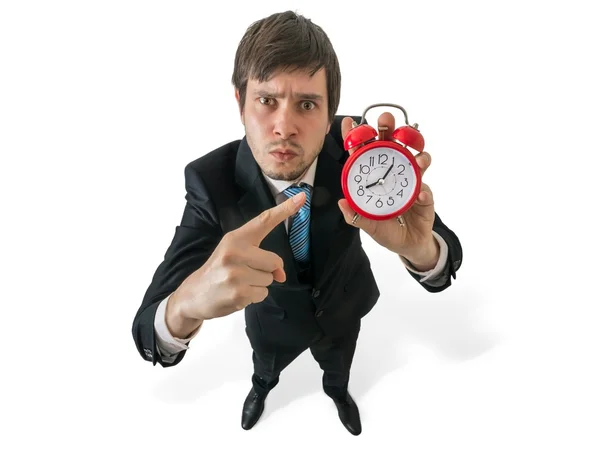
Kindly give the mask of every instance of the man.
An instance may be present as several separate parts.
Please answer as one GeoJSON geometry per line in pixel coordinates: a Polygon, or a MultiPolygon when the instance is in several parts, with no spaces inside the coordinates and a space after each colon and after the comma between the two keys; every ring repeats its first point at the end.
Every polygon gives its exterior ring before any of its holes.
{"type": "MultiPolygon", "coordinates": [[[[397,255],[412,276],[430,293],[446,289],[462,261],[462,249],[457,237],[434,212],[432,191],[424,183],[416,202],[403,216],[404,224],[394,219],[378,222],[356,216],[343,196],[340,181],[342,167],[348,156],[341,143],[357,118],[335,116],[339,102],[341,77],[337,57],[324,31],[307,19],[290,11],[270,16],[250,25],[236,53],[232,80],[246,137],[224,145],[185,166],[187,201],[179,227],[161,264],[157,269],[134,320],[132,334],[142,358],[166,367],[179,363],[204,321],[245,309],[246,332],[253,350],[254,371],[251,388],[242,408],[242,428],[249,429],[260,419],[268,392],[278,383],[281,371],[308,348],[323,370],[323,391],[334,400],[342,424],[355,436],[361,433],[360,413],[348,390],[349,375],[362,319],[373,307],[380,295],[360,239],[360,229],[397,255]]],[[[381,129],[394,130],[394,117],[385,112],[377,122],[381,129]]],[[[417,161],[423,173],[430,164],[430,155],[421,152],[417,161]]]]}

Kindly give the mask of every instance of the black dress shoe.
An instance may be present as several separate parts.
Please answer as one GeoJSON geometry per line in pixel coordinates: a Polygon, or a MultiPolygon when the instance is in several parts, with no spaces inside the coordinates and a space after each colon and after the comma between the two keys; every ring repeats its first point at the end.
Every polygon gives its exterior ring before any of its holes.
{"type": "Polygon", "coordinates": [[[338,410],[338,414],[341,421],[345,428],[353,435],[359,435],[362,430],[358,408],[356,404],[348,392],[345,399],[339,399],[333,398],[335,404],[338,410]]]}
{"type": "Polygon", "coordinates": [[[249,393],[244,402],[242,416],[242,420],[241,424],[243,429],[248,430],[252,428],[256,423],[259,419],[263,411],[264,407],[264,402],[266,398],[266,395],[261,395],[252,388],[249,393]]]}

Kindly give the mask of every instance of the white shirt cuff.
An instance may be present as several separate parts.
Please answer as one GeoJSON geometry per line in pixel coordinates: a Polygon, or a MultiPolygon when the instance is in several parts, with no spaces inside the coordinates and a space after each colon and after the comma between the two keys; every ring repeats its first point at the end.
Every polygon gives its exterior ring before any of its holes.
{"type": "Polygon", "coordinates": [[[405,266],[412,272],[419,275],[423,276],[420,280],[420,282],[426,282],[430,280],[434,279],[442,273],[446,265],[448,256],[448,247],[446,243],[442,237],[434,231],[432,231],[433,235],[439,243],[440,249],[440,253],[438,261],[435,267],[429,271],[423,272],[417,271],[408,260],[401,256],[400,257],[405,266]]]}
{"type": "Polygon", "coordinates": [[[167,357],[176,355],[180,352],[189,348],[188,343],[197,335],[200,328],[196,329],[188,338],[182,339],[174,337],[170,332],[167,326],[165,316],[167,303],[169,296],[160,303],[157,309],[154,322],[156,345],[162,356],[167,357]]]}

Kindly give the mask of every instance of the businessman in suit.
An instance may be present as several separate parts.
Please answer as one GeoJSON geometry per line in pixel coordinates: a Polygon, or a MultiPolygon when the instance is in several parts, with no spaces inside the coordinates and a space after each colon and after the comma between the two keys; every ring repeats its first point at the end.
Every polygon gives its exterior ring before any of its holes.
{"type": "MultiPolygon", "coordinates": [[[[232,82],[246,136],[226,144],[188,164],[185,169],[186,205],[179,225],[161,264],[157,268],[134,319],[131,333],[142,358],[165,367],[180,363],[203,323],[243,309],[254,368],[250,391],[242,406],[242,428],[251,429],[260,418],[268,393],[277,385],[281,372],[298,356],[308,349],[323,370],[323,390],[335,402],[342,425],[351,433],[358,436],[362,430],[358,408],[347,388],[362,318],[373,308],[380,294],[360,238],[360,229],[396,255],[409,273],[425,290],[436,293],[449,287],[462,261],[462,248],[456,235],[445,225],[434,209],[433,194],[425,183],[414,205],[403,216],[403,223],[394,219],[376,222],[356,215],[343,196],[340,182],[342,167],[350,153],[343,150],[343,140],[358,118],[337,116],[341,76],[335,51],[323,30],[306,18],[290,11],[269,16],[250,25],[236,52],[232,82]]],[[[386,112],[377,119],[382,136],[395,128],[394,117],[386,112]]],[[[416,159],[423,174],[430,164],[430,155],[424,151],[416,159]]]]}

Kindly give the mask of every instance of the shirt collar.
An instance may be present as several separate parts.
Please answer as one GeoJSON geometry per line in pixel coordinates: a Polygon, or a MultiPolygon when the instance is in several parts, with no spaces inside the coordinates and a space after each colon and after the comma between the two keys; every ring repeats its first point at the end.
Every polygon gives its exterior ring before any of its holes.
{"type": "Polygon", "coordinates": [[[300,178],[294,181],[274,180],[262,173],[274,197],[275,197],[282,192],[287,188],[293,185],[298,185],[301,183],[305,183],[313,187],[316,171],[317,162],[319,157],[318,154],[314,161],[300,178]]]}

